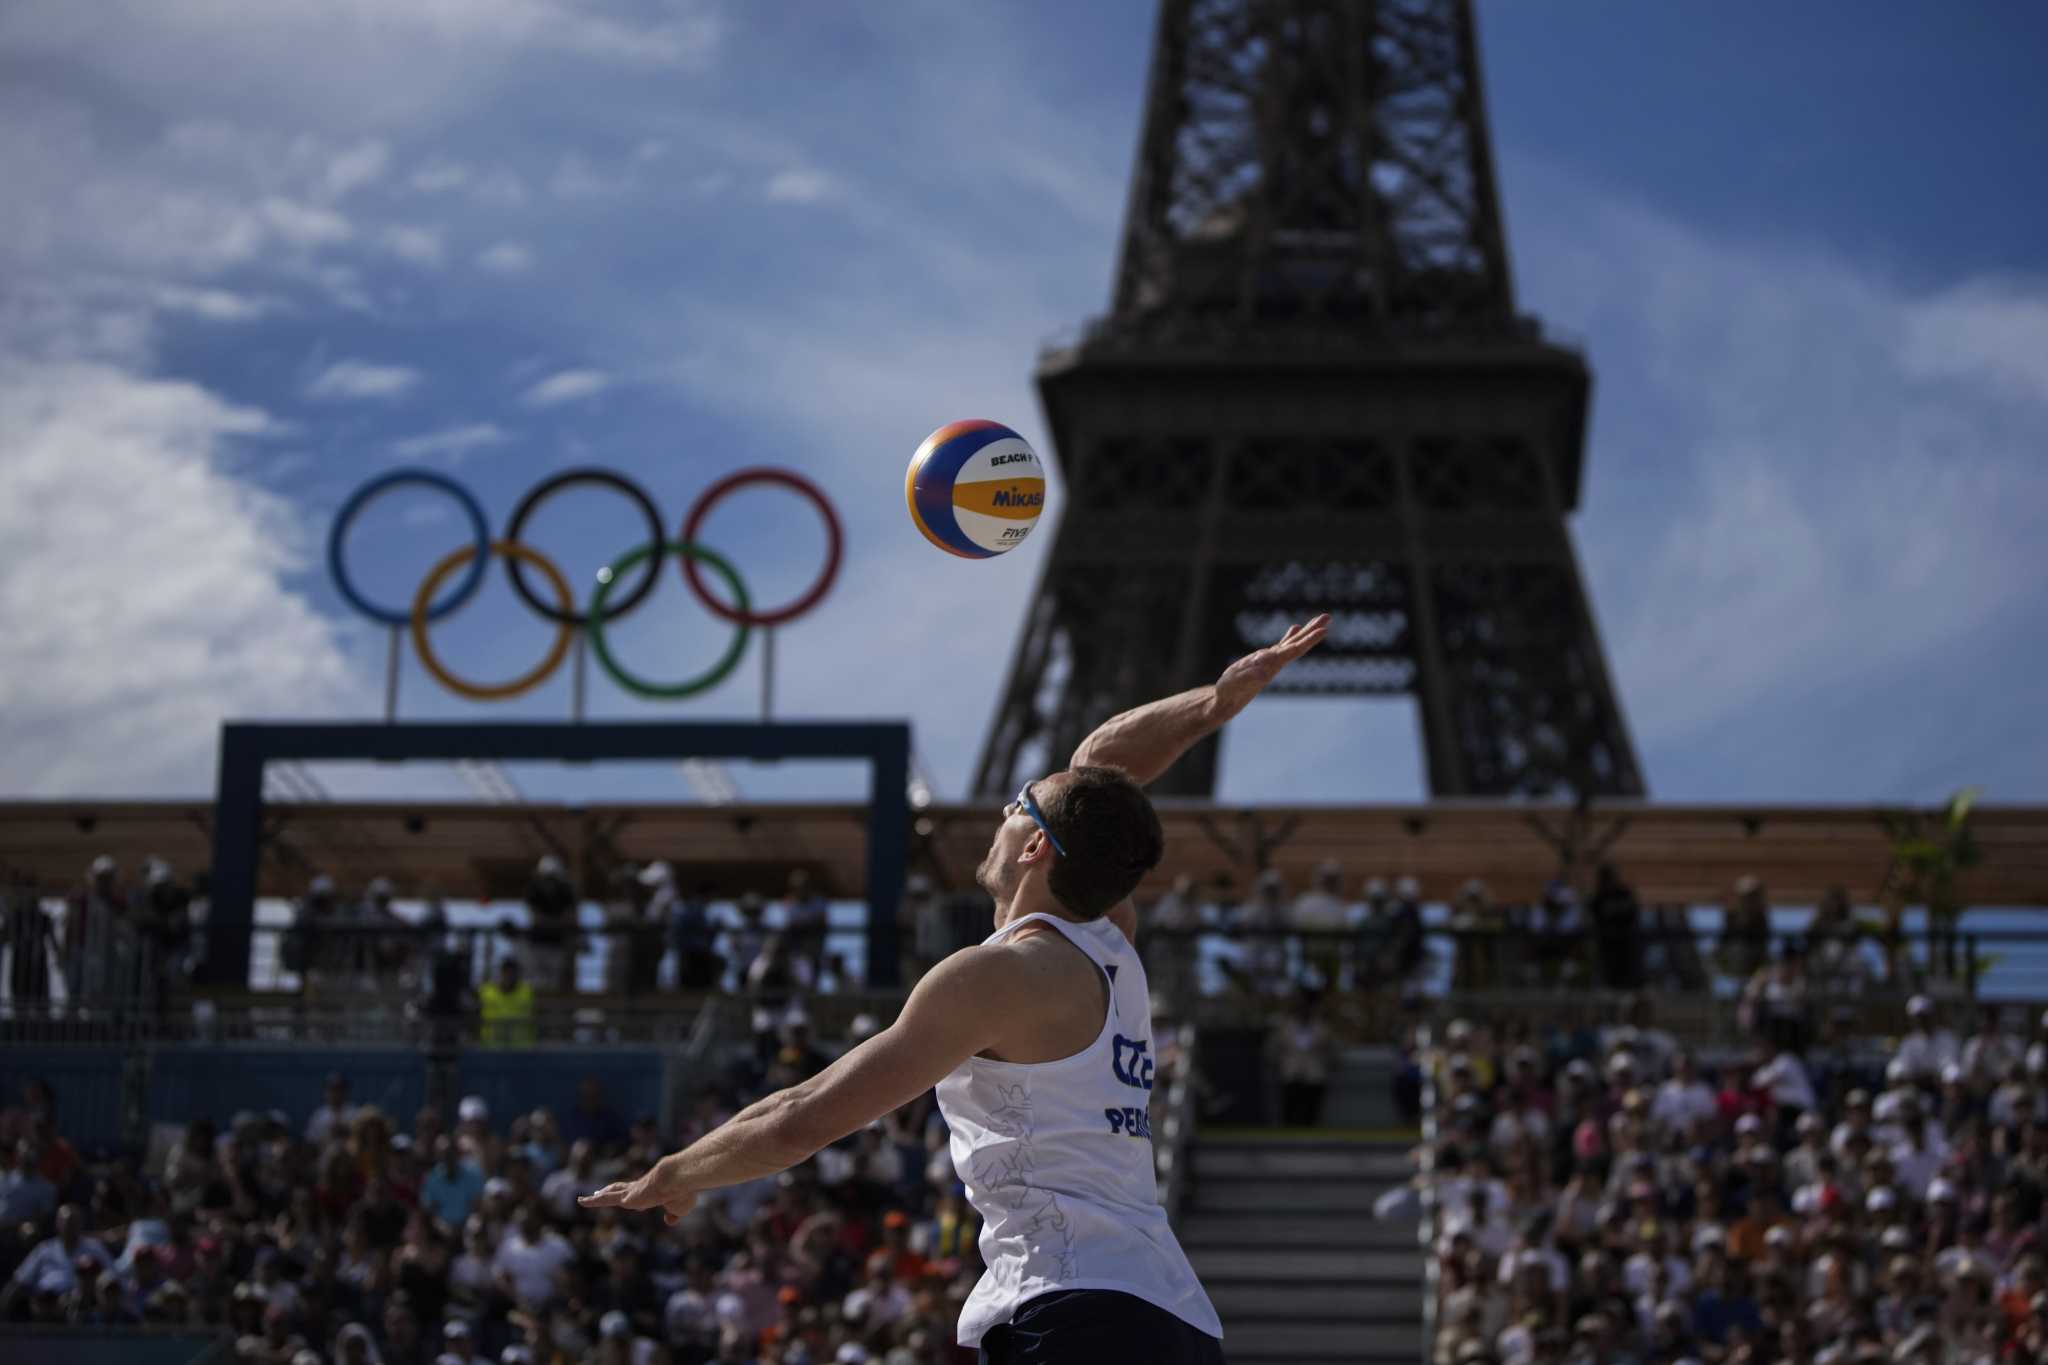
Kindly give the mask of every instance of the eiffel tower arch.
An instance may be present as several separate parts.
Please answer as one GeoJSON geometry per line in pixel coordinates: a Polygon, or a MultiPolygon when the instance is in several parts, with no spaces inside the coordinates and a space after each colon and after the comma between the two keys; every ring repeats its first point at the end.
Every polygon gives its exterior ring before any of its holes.
{"type": "MultiPolygon", "coordinates": [[[[1514,305],[1468,0],[1162,0],[1111,311],[1039,363],[1037,381],[1066,487],[1063,512],[978,763],[975,790],[995,796],[1063,763],[1091,727],[1116,711],[1205,681],[1300,617],[1332,612],[1328,641],[1283,678],[1279,691],[1333,696],[1412,694],[1418,701],[1430,791],[1439,796],[1639,795],[1645,790],[1565,520],[1579,503],[1590,371],[1579,352],[1552,342],[1514,305]]],[[[1164,795],[1213,795],[1218,748],[1209,740],[1157,784],[1164,795]]]]}

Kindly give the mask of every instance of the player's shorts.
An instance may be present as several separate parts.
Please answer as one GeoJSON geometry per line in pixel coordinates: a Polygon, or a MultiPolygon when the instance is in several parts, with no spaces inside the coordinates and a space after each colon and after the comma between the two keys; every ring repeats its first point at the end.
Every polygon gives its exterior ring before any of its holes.
{"type": "Polygon", "coordinates": [[[1032,1298],[1018,1307],[1011,1321],[988,1329],[980,1343],[979,1365],[1155,1365],[1224,1365],[1221,1342],[1162,1308],[1136,1296],[1116,1291],[1090,1289],[1053,1292],[1032,1298]]]}

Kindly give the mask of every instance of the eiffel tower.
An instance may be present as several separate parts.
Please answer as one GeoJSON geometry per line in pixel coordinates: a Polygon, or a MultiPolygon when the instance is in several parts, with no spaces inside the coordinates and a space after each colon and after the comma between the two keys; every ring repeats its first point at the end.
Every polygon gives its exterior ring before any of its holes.
{"type": "MultiPolygon", "coordinates": [[[[1283,677],[1279,691],[1335,697],[1412,694],[1418,699],[1430,789],[1437,796],[1640,795],[1645,788],[1598,636],[1565,517],[1579,502],[1590,372],[1580,353],[1552,342],[1514,306],[1469,0],[1162,0],[1111,311],[1041,359],[1036,376],[1066,488],[1063,514],[979,760],[975,790],[996,796],[1063,764],[1091,727],[1118,710],[1213,679],[1230,660],[1278,637],[1288,622],[1328,610],[1334,619],[1327,642],[1283,677]]],[[[1159,783],[1163,795],[1213,795],[1218,745],[1208,740],[1159,783]]]]}

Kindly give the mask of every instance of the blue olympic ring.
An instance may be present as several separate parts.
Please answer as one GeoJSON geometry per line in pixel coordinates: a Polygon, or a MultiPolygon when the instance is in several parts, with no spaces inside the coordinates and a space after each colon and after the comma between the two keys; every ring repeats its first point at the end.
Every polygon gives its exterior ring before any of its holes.
{"type": "Polygon", "coordinates": [[[407,628],[412,620],[411,609],[391,610],[376,605],[358,593],[347,574],[342,551],[349,525],[370,501],[396,485],[408,483],[426,484],[450,495],[461,504],[471,524],[474,537],[474,552],[456,587],[442,602],[430,605],[425,619],[438,621],[461,607],[480,587],[490,555],[490,538],[484,513],[472,494],[454,479],[431,469],[408,467],[379,476],[365,483],[345,502],[335,518],[327,545],[330,575],[341,595],[354,609],[365,616],[397,628],[407,628]]]}

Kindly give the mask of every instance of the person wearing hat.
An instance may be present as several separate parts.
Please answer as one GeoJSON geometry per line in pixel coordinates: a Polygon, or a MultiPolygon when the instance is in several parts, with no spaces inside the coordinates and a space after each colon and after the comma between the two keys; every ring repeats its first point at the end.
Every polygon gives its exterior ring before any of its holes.
{"type": "Polygon", "coordinates": [[[1912,1083],[1931,1086],[1936,1083],[1943,1067],[1961,1061],[1961,1050],[1954,1034],[1941,1025],[1934,1002],[1925,994],[1915,994],[1907,1002],[1907,1030],[1895,1049],[1894,1060],[1912,1083]]]}
{"type": "Polygon", "coordinates": [[[772,1176],[934,1088],[957,1169],[982,1219],[989,1264],[957,1319],[956,1341],[1000,1359],[1013,1348],[1072,1365],[1141,1359],[1163,1365],[1210,1365],[1221,1361],[1221,1322],[1157,1200],[1149,1113],[1157,1065],[1133,892],[1165,856],[1165,833],[1144,787],[1245,708],[1285,667],[1321,642],[1329,623],[1323,615],[1230,665],[1214,683],[1113,716],[1084,739],[1064,770],[1027,782],[1003,808],[975,880],[993,899],[990,936],[951,955],[916,983],[893,1024],[843,1055],[815,1077],[758,1100],[712,1133],[642,1174],[586,1196],[586,1208],[660,1209],[672,1223],[691,1211],[701,1192],[772,1176]]]}
{"type": "Polygon", "coordinates": [[[434,1365],[469,1365],[481,1358],[476,1354],[473,1329],[467,1321],[461,1318],[451,1318],[444,1322],[441,1330],[442,1350],[435,1358],[434,1365]]]}
{"type": "Polygon", "coordinates": [[[561,858],[551,853],[538,859],[524,895],[528,918],[527,944],[536,989],[551,994],[564,994],[573,990],[574,947],[578,898],[561,858]]]}

